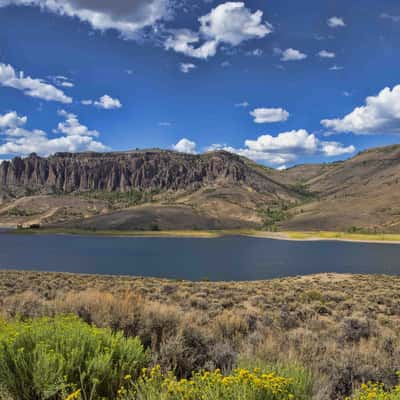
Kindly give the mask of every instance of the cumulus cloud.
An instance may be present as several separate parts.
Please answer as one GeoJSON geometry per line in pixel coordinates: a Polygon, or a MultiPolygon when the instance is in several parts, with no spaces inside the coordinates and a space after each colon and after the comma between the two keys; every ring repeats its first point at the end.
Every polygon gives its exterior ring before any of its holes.
{"type": "Polygon", "coordinates": [[[171,31],[171,36],[168,37],[165,43],[165,48],[170,49],[194,58],[206,59],[215,55],[220,44],[227,44],[235,47],[244,41],[252,39],[262,38],[272,32],[272,26],[267,22],[263,21],[263,12],[258,10],[253,13],[247,8],[243,2],[225,2],[212,9],[209,13],[199,18],[200,29],[196,32],[186,29],[182,29],[171,31]]]}
{"type": "Polygon", "coordinates": [[[173,150],[184,153],[194,154],[197,152],[196,149],[197,145],[196,142],[190,140],[186,138],[182,138],[182,139],[178,141],[175,145],[172,146],[173,150]]]}
{"type": "Polygon", "coordinates": [[[286,121],[289,117],[290,113],[282,108],[257,108],[250,112],[250,115],[254,117],[254,123],[270,123],[286,121]]]}
{"type": "Polygon", "coordinates": [[[65,121],[59,123],[57,127],[54,131],[56,133],[60,133],[64,134],[68,136],[92,136],[97,137],[99,136],[99,132],[95,130],[89,130],[88,127],[80,123],[77,116],[75,114],[66,112],[65,110],[60,110],[57,114],[65,118],[65,121]]]}
{"type": "Polygon", "coordinates": [[[191,63],[181,63],[179,67],[180,67],[181,72],[186,74],[190,72],[192,70],[196,68],[196,65],[195,65],[191,63]]]}
{"type": "Polygon", "coordinates": [[[343,18],[335,16],[332,17],[327,20],[327,24],[330,28],[345,27],[346,25],[343,18]]]}
{"type": "Polygon", "coordinates": [[[54,13],[59,15],[77,18],[83,22],[89,23],[92,28],[98,30],[103,31],[111,29],[116,30],[123,38],[132,39],[136,37],[138,32],[144,28],[154,25],[161,20],[169,17],[171,10],[171,0],[136,0],[132,1],[122,0],[112,0],[114,1],[100,0],[96,1],[92,0],[0,0],[0,7],[11,5],[26,6],[34,6],[46,11],[54,13]]]}
{"type": "Polygon", "coordinates": [[[76,115],[68,113],[62,110],[59,113],[66,121],[59,123],[54,132],[62,135],[51,138],[42,130],[35,129],[31,130],[24,128],[28,121],[27,116],[20,116],[14,111],[0,116],[1,125],[0,126],[0,143],[0,155],[20,155],[24,156],[34,152],[44,156],[57,152],[68,151],[68,152],[85,151],[104,151],[109,148],[99,141],[93,139],[100,134],[96,131],[90,130],[85,126],[80,123],[76,115]]]}
{"type": "Polygon", "coordinates": [[[107,109],[117,109],[122,107],[120,100],[116,98],[112,98],[112,97],[106,94],[105,94],[98,100],[94,102],[94,105],[100,108],[107,109]]]}
{"type": "Polygon", "coordinates": [[[115,98],[113,98],[106,94],[102,96],[97,100],[83,100],[80,102],[84,105],[93,105],[96,107],[109,110],[110,109],[117,109],[122,107],[122,104],[119,99],[115,98]]]}
{"type": "Polygon", "coordinates": [[[25,125],[27,121],[27,117],[25,116],[22,117],[18,115],[15,111],[12,111],[0,116],[0,129],[11,128],[16,128],[16,127],[25,125]]]}
{"type": "Polygon", "coordinates": [[[281,61],[287,62],[288,61],[298,61],[303,60],[307,58],[307,55],[296,49],[290,48],[287,49],[283,51],[279,49],[275,49],[276,54],[281,54],[281,61]]]}
{"type": "Polygon", "coordinates": [[[341,143],[332,141],[322,141],[312,134],[303,129],[280,133],[276,136],[266,135],[261,135],[255,140],[246,140],[244,148],[236,148],[229,146],[212,145],[212,150],[221,149],[247,157],[256,161],[263,161],[273,165],[281,165],[286,163],[295,161],[299,156],[313,156],[317,155],[330,157],[354,153],[355,146],[343,146],[341,143]]]}
{"type": "Polygon", "coordinates": [[[322,58],[335,58],[336,54],[334,52],[330,52],[326,50],[322,50],[316,54],[318,55],[318,56],[322,58]]]}
{"type": "Polygon", "coordinates": [[[336,132],[351,132],[357,134],[371,134],[400,133],[400,84],[391,89],[387,87],[382,90],[375,96],[366,97],[365,105],[355,108],[353,111],[342,118],[330,119],[325,119],[320,122],[323,126],[336,132]]]}
{"type": "Polygon", "coordinates": [[[54,101],[69,104],[67,103],[72,103],[72,98],[65,95],[63,91],[57,88],[51,84],[47,83],[41,79],[35,79],[28,76],[26,78],[23,71],[17,73],[11,65],[0,63],[0,85],[16,89],[21,91],[26,95],[48,101],[54,101]]]}
{"type": "Polygon", "coordinates": [[[172,31],[173,35],[167,38],[164,45],[167,50],[172,49],[176,52],[181,53],[194,58],[206,59],[215,55],[217,51],[218,43],[215,41],[210,40],[205,42],[201,45],[197,47],[193,46],[200,42],[199,34],[186,29],[181,29],[172,31]]]}

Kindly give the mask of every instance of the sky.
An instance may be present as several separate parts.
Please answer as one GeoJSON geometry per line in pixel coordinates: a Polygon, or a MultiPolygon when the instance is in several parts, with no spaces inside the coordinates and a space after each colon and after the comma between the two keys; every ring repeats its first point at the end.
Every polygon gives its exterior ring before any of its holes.
{"type": "Polygon", "coordinates": [[[300,163],[329,162],[348,158],[367,148],[397,143],[400,131],[400,3],[396,0],[249,0],[245,1],[185,0],[0,0],[0,161],[35,153],[45,156],[62,151],[117,151],[141,148],[162,148],[191,153],[222,149],[243,155],[273,168],[286,168],[300,163]]]}

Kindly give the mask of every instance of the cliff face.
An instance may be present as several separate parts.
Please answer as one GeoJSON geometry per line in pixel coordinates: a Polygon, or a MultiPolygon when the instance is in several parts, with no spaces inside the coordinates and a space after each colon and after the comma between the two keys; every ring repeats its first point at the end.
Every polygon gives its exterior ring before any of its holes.
{"type": "Polygon", "coordinates": [[[250,169],[240,157],[224,152],[215,152],[202,155],[181,154],[169,151],[158,151],[137,151],[122,153],[58,153],[47,158],[43,158],[33,154],[26,158],[15,158],[11,161],[0,164],[0,189],[6,190],[15,194],[20,190],[28,190],[39,193],[69,193],[79,191],[98,190],[127,192],[132,189],[145,190],[164,190],[195,189],[200,187],[204,184],[220,181],[231,183],[245,182],[257,188],[273,184],[250,169]]]}

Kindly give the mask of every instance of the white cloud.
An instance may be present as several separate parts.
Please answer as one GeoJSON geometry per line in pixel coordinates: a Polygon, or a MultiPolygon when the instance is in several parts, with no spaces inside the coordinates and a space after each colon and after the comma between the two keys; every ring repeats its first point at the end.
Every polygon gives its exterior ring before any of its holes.
{"type": "Polygon", "coordinates": [[[74,84],[71,82],[63,82],[62,81],[61,86],[65,87],[70,88],[74,87],[74,84]]]}
{"type": "Polygon", "coordinates": [[[195,32],[187,29],[183,29],[171,31],[172,35],[168,37],[165,43],[165,48],[196,58],[206,59],[215,55],[220,44],[227,44],[235,47],[244,41],[258,38],[262,38],[272,32],[272,26],[267,22],[263,22],[263,12],[258,10],[253,13],[245,6],[244,2],[225,2],[212,9],[209,13],[199,18],[200,26],[199,31],[195,32]]]}
{"type": "Polygon", "coordinates": [[[98,100],[94,102],[94,105],[100,108],[107,109],[117,109],[122,107],[120,100],[116,98],[112,98],[112,97],[106,94],[105,94],[98,100]]]}
{"type": "Polygon", "coordinates": [[[183,138],[174,145],[172,147],[175,151],[184,153],[195,154],[196,152],[196,148],[197,146],[195,142],[185,138],[183,138]]]}
{"type": "Polygon", "coordinates": [[[335,58],[336,56],[337,55],[333,52],[330,52],[326,50],[322,50],[316,54],[318,55],[318,56],[322,58],[335,58]]]}
{"type": "Polygon", "coordinates": [[[26,95],[48,101],[54,101],[69,104],[67,103],[72,103],[72,98],[65,95],[64,92],[54,86],[39,79],[34,79],[29,76],[25,77],[22,71],[17,74],[14,68],[10,65],[0,63],[0,85],[23,91],[26,95]]]}
{"type": "Polygon", "coordinates": [[[330,28],[345,27],[346,25],[343,19],[343,18],[335,16],[329,18],[327,22],[327,23],[330,28]]]}
{"type": "Polygon", "coordinates": [[[167,121],[161,121],[163,122],[159,122],[158,125],[158,126],[163,127],[168,127],[172,126],[172,123],[167,121]]]}
{"type": "Polygon", "coordinates": [[[249,102],[247,101],[242,101],[244,102],[237,103],[236,102],[235,107],[246,108],[249,106],[249,102]]]}
{"type": "Polygon", "coordinates": [[[321,153],[329,157],[333,157],[342,155],[347,154],[351,154],[355,152],[356,148],[352,145],[346,147],[341,144],[341,143],[333,141],[329,141],[331,142],[320,142],[321,149],[321,153]]]}
{"type": "Polygon", "coordinates": [[[4,115],[0,115],[0,120],[9,122],[0,127],[0,134],[4,139],[0,141],[0,155],[27,155],[33,152],[46,156],[55,152],[66,151],[70,152],[83,151],[104,151],[108,149],[104,144],[92,138],[100,134],[96,131],[90,131],[86,126],[82,125],[74,114],[70,114],[64,111],[60,111],[59,115],[65,118],[65,122],[59,124],[54,133],[62,133],[62,136],[51,138],[42,130],[29,130],[24,128],[27,122],[27,117],[19,117],[15,111],[4,115]]]}
{"type": "Polygon", "coordinates": [[[281,61],[287,62],[288,61],[299,61],[307,58],[307,55],[296,49],[290,48],[287,49],[281,52],[279,49],[275,49],[275,52],[280,52],[281,54],[281,61]]]}
{"type": "Polygon", "coordinates": [[[400,15],[393,15],[386,13],[382,13],[380,16],[380,18],[384,19],[388,19],[396,23],[400,22],[400,15]]]}
{"type": "Polygon", "coordinates": [[[119,99],[115,98],[113,98],[109,95],[105,94],[97,100],[93,100],[87,99],[88,100],[83,100],[80,102],[84,105],[93,105],[99,108],[106,109],[117,109],[122,107],[122,104],[119,99]]]}
{"type": "Polygon", "coordinates": [[[215,41],[207,41],[203,43],[203,44],[196,48],[193,46],[201,40],[198,34],[189,30],[184,29],[172,31],[173,35],[167,38],[164,45],[167,50],[172,49],[176,52],[185,54],[194,58],[205,59],[215,55],[217,51],[218,43],[215,41]]]}
{"type": "Polygon", "coordinates": [[[351,132],[357,134],[369,134],[400,133],[400,84],[391,89],[387,87],[380,91],[378,95],[367,97],[364,105],[356,108],[350,113],[343,118],[329,119],[325,119],[320,122],[323,126],[336,132],[351,132]]]}
{"type": "Polygon", "coordinates": [[[195,65],[191,63],[182,63],[181,62],[180,67],[181,72],[186,74],[190,72],[191,70],[196,68],[196,65],[195,65]]]}
{"type": "Polygon", "coordinates": [[[96,1],[92,0],[0,0],[0,7],[11,5],[30,6],[35,6],[47,11],[63,16],[78,18],[80,21],[89,23],[93,29],[102,31],[113,29],[120,33],[123,38],[132,39],[136,37],[138,32],[144,28],[156,24],[157,22],[170,16],[171,8],[171,0],[136,0],[132,1],[122,0],[115,0],[111,1],[103,0],[96,1]]]}
{"type": "Polygon", "coordinates": [[[51,76],[49,77],[55,85],[68,88],[71,88],[75,86],[73,82],[70,81],[70,79],[64,76],[58,75],[60,76],[51,76]]]}
{"type": "Polygon", "coordinates": [[[275,165],[281,165],[286,163],[295,161],[299,156],[313,156],[317,155],[330,157],[354,153],[355,146],[344,146],[338,142],[333,142],[323,141],[319,139],[313,134],[308,133],[305,129],[301,129],[281,133],[276,136],[267,135],[263,135],[254,140],[245,140],[245,148],[236,148],[228,146],[213,145],[210,149],[214,150],[221,149],[247,157],[256,161],[263,161],[275,165]]]}
{"type": "Polygon", "coordinates": [[[247,52],[246,53],[247,56],[252,56],[259,57],[263,55],[263,50],[258,48],[247,52]]]}
{"type": "Polygon", "coordinates": [[[342,66],[334,65],[328,69],[331,71],[340,71],[344,69],[344,67],[342,66]]]}
{"type": "Polygon", "coordinates": [[[60,122],[57,127],[54,131],[56,133],[62,133],[68,136],[92,136],[97,137],[99,136],[99,132],[95,130],[89,130],[87,126],[83,125],[79,122],[78,118],[75,114],[66,112],[65,110],[61,110],[57,113],[61,116],[65,118],[65,122],[60,122]]]}
{"type": "Polygon", "coordinates": [[[250,112],[250,115],[254,117],[254,123],[271,123],[285,121],[289,118],[289,112],[281,108],[257,108],[250,112]]]}
{"type": "Polygon", "coordinates": [[[27,121],[27,117],[25,116],[21,117],[14,111],[12,111],[0,116],[0,129],[10,128],[14,128],[25,125],[27,121]]]}
{"type": "Polygon", "coordinates": [[[255,38],[263,38],[272,31],[272,27],[267,23],[262,23],[263,12],[259,10],[253,13],[245,6],[244,2],[227,2],[217,6],[208,14],[199,18],[199,21],[201,25],[200,30],[204,36],[221,43],[227,43],[234,46],[238,45],[244,41],[255,38]]]}

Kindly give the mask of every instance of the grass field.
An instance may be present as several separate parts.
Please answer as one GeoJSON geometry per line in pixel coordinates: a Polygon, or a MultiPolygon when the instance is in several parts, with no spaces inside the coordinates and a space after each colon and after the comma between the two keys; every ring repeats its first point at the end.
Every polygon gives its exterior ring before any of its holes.
{"type": "Polygon", "coordinates": [[[296,231],[290,232],[283,232],[283,234],[287,235],[289,239],[304,240],[316,239],[335,240],[362,241],[369,242],[381,241],[388,242],[400,242],[400,234],[388,234],[378,233],[374,234],[366,233],[358,233],[338,232],[320,231],[316,232],[296,231]]]}
{"type": "Polygon", "coordinates": [[[74,229],[53,229],[42,228],[38,229],[25,229],[11,230],[12,233],[25,234],[55,234],[78,235],[105,236],[158,237],[182,237],[205,238],[215,238],[225,236],[244,236],[264,238],[269,238],[281,240],[302,240],[306,241],[317,240],[333,240],[363,242],[373,242],[400,243],[400,234],[370,233],[328,232],[330,231],[285,231],[271,232],[259,230],[244,229],[232,230],[186,230],[150,231],[137,231],[74,229]]]}

